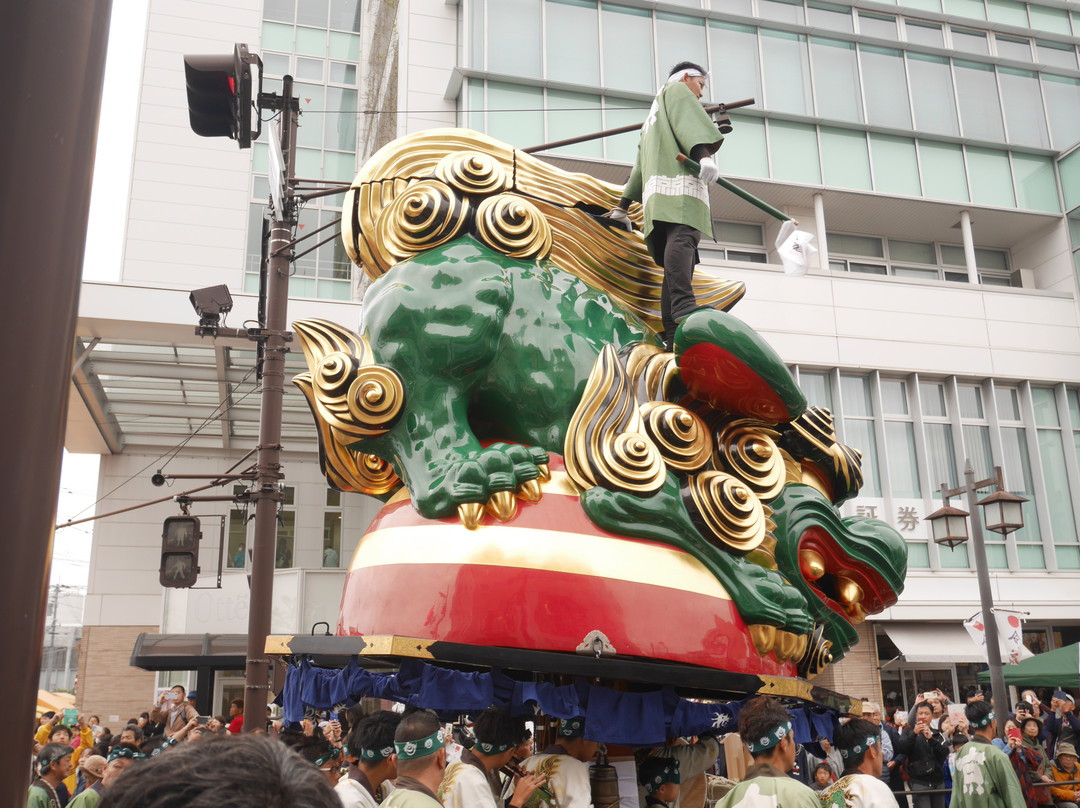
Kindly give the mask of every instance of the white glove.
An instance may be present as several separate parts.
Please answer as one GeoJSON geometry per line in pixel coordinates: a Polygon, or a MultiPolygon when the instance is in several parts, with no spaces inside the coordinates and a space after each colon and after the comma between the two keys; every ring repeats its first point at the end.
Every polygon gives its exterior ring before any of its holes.
{"type": "Polygon", "coordinates": [[[704,157],[699,162],[699,172],[698,176],[709,186],[716,181],[720,174],[718,167],[711,157],[704,157]]]}
{"type": "Polygon", "coordinates": [[[619,225],[625,228],[629,232],[633,232],[633,223],[626,211],[619,207],[615,207],[606,214],[604,216],[619,225]]]}

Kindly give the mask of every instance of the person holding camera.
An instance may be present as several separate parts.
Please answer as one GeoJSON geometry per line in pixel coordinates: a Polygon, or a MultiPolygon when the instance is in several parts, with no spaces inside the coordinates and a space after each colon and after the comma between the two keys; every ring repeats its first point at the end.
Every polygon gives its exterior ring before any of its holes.
{"type": "Polygon", "coordinates": [[[946,808],[945,794],[920,794],[919,792],[942,789],[944,785],[944,764],[950,752],[949,743],[940,731],[932,726],[934,711],[929,701],[920,701],[914,708],[914,725],[905,728],[899,739],[898,751],[907,756],[908,785],[911,792],[914,808],[946,808]]]}
{"type": "Polygon", "coordinates": [[[170,738],[186,728],[190,721],[198,717],[197,710],[185,700],[186,690],[182,685],[176,685],[166,692],[162,693],[154,707],[150,711],[149,717],[151,722],[163,724],[165,737],[170,738]]]}

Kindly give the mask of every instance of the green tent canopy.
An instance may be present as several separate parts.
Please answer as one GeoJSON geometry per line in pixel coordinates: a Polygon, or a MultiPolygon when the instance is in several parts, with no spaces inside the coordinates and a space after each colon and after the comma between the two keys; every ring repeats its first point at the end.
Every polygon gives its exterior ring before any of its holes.
{"type": "MultiPolygon", "coordinates": [[[[1015,665],[1004,665],[1004,677],[1007,685],[1039,687],[1080,687],[1080,642],[1062,648],[1036,655],[1015,665]]],[[[978,683],[990,684],[990,671],[984,671],[977,674],[978,683]]]]}

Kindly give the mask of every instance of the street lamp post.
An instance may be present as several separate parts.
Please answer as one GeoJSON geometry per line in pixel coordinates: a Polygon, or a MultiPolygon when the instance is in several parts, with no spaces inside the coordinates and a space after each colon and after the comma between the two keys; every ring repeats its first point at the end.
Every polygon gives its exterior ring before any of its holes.
{"type": "Polygon", "coordinates": [[[935,543],[953,548],[967,540],[966,517],[970,515],[972,522],[971,540],[975,559],[981,610],[986,642],[993,708],[1001,727],[1008,712],[1008,704],[996,620],[993,613],[993,603],[983,535],[984,523],[977,506],[985,508],[986,529],[1006,535],[1023,527],[1022,503],[1028,500],[1005,491],[1001,468],[995,467],[995,476],[977,482],[971,460],[966,460],[963,485],[952,490],[942,483],[943,507],[925,518],[931,523],[935,543]],[[969,511],[965,512],[949,506],[949,498],[965,494],[969,511]],[[979,502],[976,498],[978,489],[995,488],[995,492],[979,502]]]}

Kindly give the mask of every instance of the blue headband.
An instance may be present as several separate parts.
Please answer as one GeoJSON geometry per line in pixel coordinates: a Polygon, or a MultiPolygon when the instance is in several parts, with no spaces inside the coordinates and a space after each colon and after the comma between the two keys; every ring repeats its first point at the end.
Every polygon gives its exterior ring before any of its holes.
{"type": "Polygon", "coordinates": [[[560,723],[558,734],[559,737],[573,738],[583,736],[585,719],[581,716],[568,719],[563,719],[560,723]]]}
{"type": "Polygon", "coordinates": [[[680,784],[679,760],[672,758],[656,758],[649,758],[642,764],[641,771],[643,778],[641,785],[647,794],[652,794],[659,790],[666,783],[680,784]],[[657,770],[658,764],[652,761],[664,761],[664,765],[657,770]]]}
{"type": "Polygon", "coordinates": [[[790,721],[786,721],[767,734],[753,742],[746,742],[751,753],[758,753],[763,752],[778,745],[786,735],[792,731],[792,725],[790,721]]]}
{"type": "Polygon", "coordinates": [[[981,728],[989,726],[990,722],[995,718],[995,713],[991,710],[984,718],[976,722],[970,722],[971,726],[977,728],[981,728]]]}

